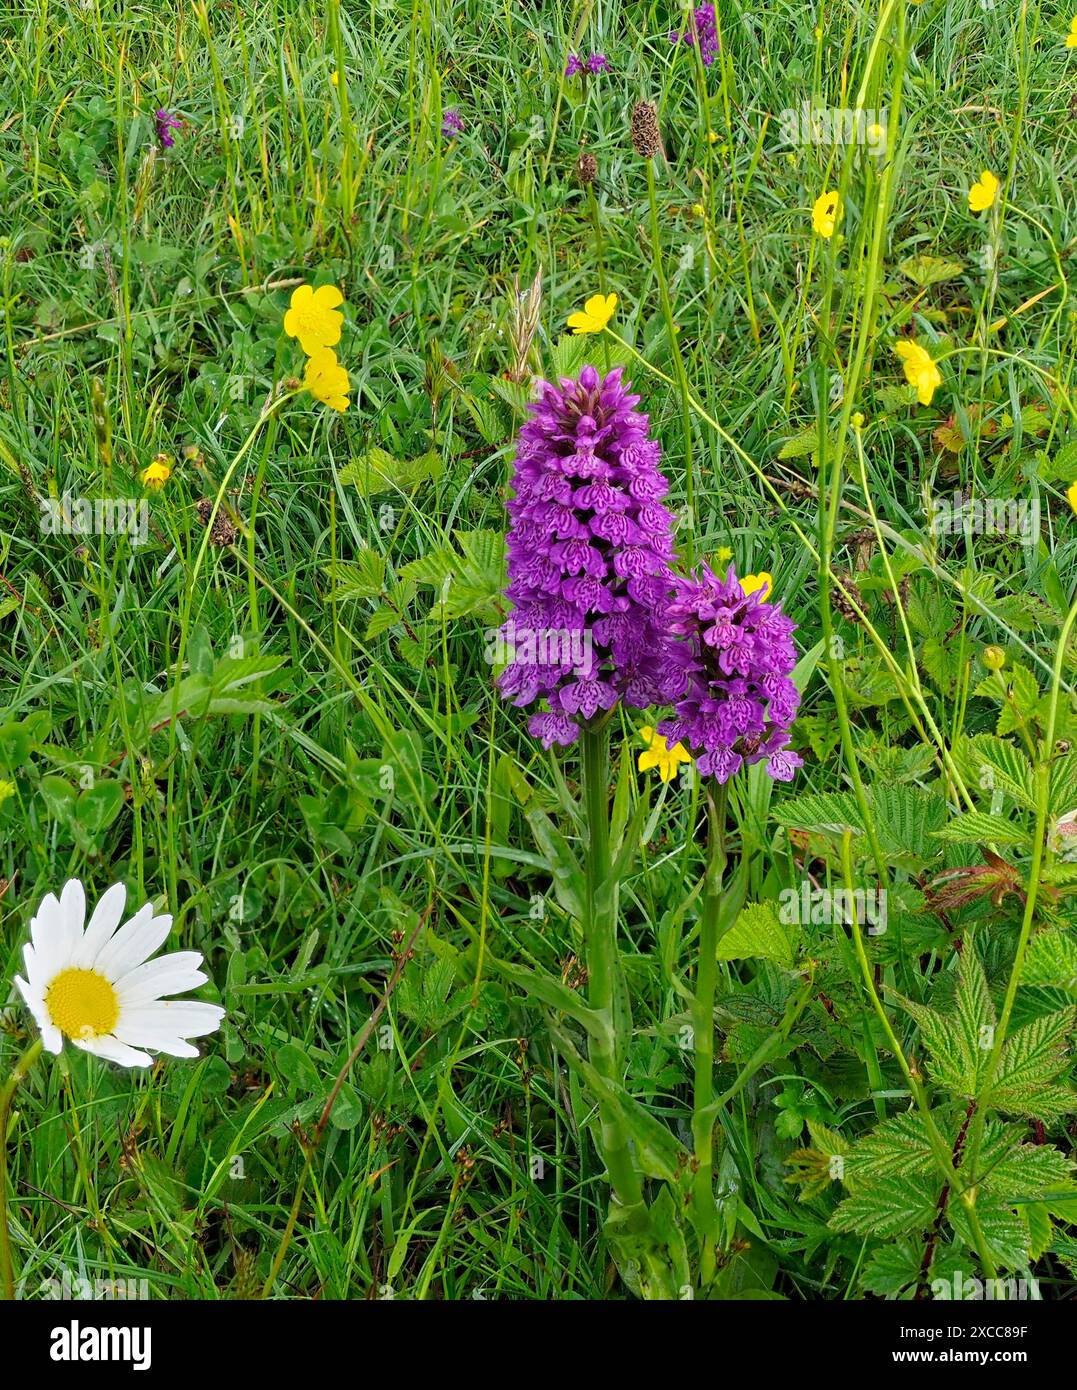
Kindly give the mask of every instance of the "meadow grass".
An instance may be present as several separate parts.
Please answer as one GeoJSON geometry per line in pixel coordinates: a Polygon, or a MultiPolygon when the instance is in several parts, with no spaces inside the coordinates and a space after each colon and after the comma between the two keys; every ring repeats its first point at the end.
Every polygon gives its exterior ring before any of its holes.
{"type": "MultiPolygon", "coordinates": [[[[783,951],[722,956],[718,977],[715,1160],[726,1292],[855,1298],[876,1247],[866,1231],[830,1231],[834,1200],[790,1184],[789,1155],[855,1139],[925,1096],[921,1029],[894,1001],[945,1001],[966,938],[978,942],[1002,1032],[1073,1003],[1072,983],[1017,990],[1026,951],[1044,930],[1072,930],[1061,858],[1047,843],[1049,762],[1073,736],[1076,434],[1072,305],[1077,53],[1064,45],[1072,14],[1051,0],[718,4],[722,48],[713,66],[667,36],[687,23],[684,5],[581,3],[159,4],[26,0],[0,20],[0,280],[5,365],[0,386],[0,964],[14,975],[34,903],[70,876],[167,902],[181,945],[202,950],[227,1021],[199,1060],[136,1076],[68,1051],[22,1083],[10,1132],[11,1228],[22,1289],[62,1276],[148,1280],[152,1297],[597,1298],[626,1291],[602,1234],[608,1197],[590,1097],[547,1022],[496,964],[537,966],[579,988],[581,943],[524,813],[538,806],[578,845],[578,757],[545,755],[493,688],[488,633],[504,617],[502,535],[511,455],[534,375],[624,364],[661,441],[682,556],[770,573],[807,660],[797,742],[806,762],[791,790],[752,773],[729,796],[730,835],[739,855],[725,922],[802,880],[890,890],[886,935],[830,923],[783,951]],[[929,838],[928,799],[951,815],[988,809],[961,739],[999,730],[1036,773],[1029,827],[1027,845],[929,838]],[[351,408],[339,416],[284,385],[303,365],[280,323],[293,287],[304,282],[342,287],[351,408]],[[45,498],[148,499],[149,539],[42,532],[45,498]],[[1037,504],[1035,544],[959,524],[955,536],[931,530],[930,501],[957,495],[1037,504]],[[886,148],[783,139],[782,113],[804,105],[881,113],[886,148]],[[774,813],[805,793],[846,795],[855,837],[774,813]],[[920,406],[892,346],[911,334],[939,360],[943,385],[920,406]],[[1015,867],[963,901],[925,897],[934,875],[991,869],[994,855],[1015,867]],[[570,339],[565,320],[598,290],[619,296],[609,333],[570,339]],[[657,103],[664,153],[645,162],[631,148],[628,115],[641,98],[657,103]],[[812,204],[826,189],[841,191],[836,235],[812,232],[812,204]],[[569,52],[605,52],[613,70],[582,80],[563,75],[569,52]],[[1026,676],[984,694],[988,643],[1026,676]],[[972,213],[967,190],[987,167],[1002,181],[995,207],[972,213]],[[146,494],[138,475],[161,452],[175,465],[162,490],[146,494]],[[236,530],[217,546],[197,510],[203,499],[236,530]],[[171,149],[156,140],[158,107],[182,117],[171,149]],[[581,150],[596,156],[597,181],[582,187],[574,172],[581,150]]],[[[692,1060],[678,1039],[691,1013],[705,819],[698,785],[633,779],[643,720],[615,714],[612,768],[651,802],[621,895],[620,947],[635,1023],[625,1070],[634,1100],[690,1145],[692,1060]]],[[[1052,1298],[1070,1286],[1076,1251],[1064,1205],[1018,1251],[968,1226],[951,1247],[1036,1275],[1052,1298]]],[[[31,1021],[4,983],[0,1071],[25,1048],[31,1021]]],[[[1072,1123],[1064,1108],[1029,1132],[1069,1155],[1072,1123]]]]}

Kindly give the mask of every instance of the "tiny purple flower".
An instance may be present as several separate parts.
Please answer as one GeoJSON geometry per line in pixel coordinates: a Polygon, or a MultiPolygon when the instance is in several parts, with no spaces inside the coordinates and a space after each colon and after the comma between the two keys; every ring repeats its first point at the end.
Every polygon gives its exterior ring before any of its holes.
{"type": "Polygon", "coordinates": [[[183,124],[182,119],[171,114],[163,108],[157,110],[154,115],[157,137],[161,148],[172,148],[176,142],[171,134],[171,130],[180,128],[183,124]]]}
{"type": "Polygon", "coordinates": [[[573,77],[578,75],[584,71],[584,65],[576,53],[571,53],[567,62],[564,75],[567,77],[573,77]]]}
{"type": "Polygon", "coordinates": [[[612,71],[606,55],[599,53],[592,53],[589,57],[586,65],[589,72],[595,74],[605,71],[612,71]]]}
{"type": "Polygon", "coordinates": [[[463,131],[464,124],[457,108],[449,107],[444,110],[442,119],[441,132],[444,136],[448,137],[463,131]]]}
{"type": "Polygon", "coordinates": [[[674,44],[682,42],[691,46],[698,40],[701,57],[705,67],[712,65],[719,48],[714,5],[709,3],[696,6],[689,29],[683,32],[671,31],[669,35],[670,42],[674,44]]]}

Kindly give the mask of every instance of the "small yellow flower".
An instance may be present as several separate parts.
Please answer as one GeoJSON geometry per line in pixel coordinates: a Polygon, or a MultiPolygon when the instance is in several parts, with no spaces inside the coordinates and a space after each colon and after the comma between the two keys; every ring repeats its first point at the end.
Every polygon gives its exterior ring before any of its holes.
{"type": "Polygon", "coordinates": [[[709,143],[713,144],[717,143],[719,137],[716,132],[712,130],[708,130],[707,136],[709,143]]]}
{"type": "Polygon", "coordinates": [[[325,347],[312,354],[307,361],[303,387],[316,399],[333,409],[342,412],[346,410],[349,404],[347,394],[350,388],[347,370],[339,364],[333,348],[325,347]]]}
{"type": "Polygon", "coordinates": [[[716,553],[716,559],[717,563],[722,564],[728,563],[733,557],[733,552],[731,548],[727,547],[720,547],[716,553]]]}
{"type": "Polygon", "coordinates": [[[969,209],[976,213],[989,209],[995,203],[1000,185],[998,180],[991,171],[984,169],[982,173],[980,179],[971,186],[968,196],[969,209]]]}
{"type": "Polygon", "coordinates": [[[1077,14],[1075,14],[1071,22],[1071,28],[1069,33],[1066,38],[1066,46],[1072,48],[1077,48],[1077,14]]]}
{"type": "Polygon", "coordinates": [[[1074,482],[1067,490],[1066,496],[1075,514],[1077,514],[1077,482],[1074,482]]]}
{"type": "Polygon", "coordinates": [[[692,213],[697,217],[704,217],[706,212],[704,205],[700,203],[697,203],[692,206],[692,213]]]}
{"type": "Polygon", "coordinates": [[[340,75],[339,71],[334,71],[330,77],[331,86],[338,87],[340,80],[340,75]]]}
{"type": "Polygon", "coordinates": [[[768,572],[761,572],[757,574],[752,574],[741,577],[740,582],[743,593],[747,596],[758,590],[763,590],[760,596],[760,602],[766,602],[773,592],[773,578],[768,572]]]}
{"type": "Polygon", "coordinates": [[[596,294],[586,301],[583,311],[577,312],[569,316],[567,323],[576,335],[592,334],[602,331],[613,316],[617,305],[617,294],[606,295],[596,294]]]}
{"type": "Polygon", "coordinates": [[[150,464],[141,472],[140,477],[142,483],[145,488],[158,492],[170,478],[172,470],[172,462],[168,455],[162,453],[156,455],[150,464]]]}
{"type": "Polygon", "coordinates": [[[638,767],[641,772],[657,767],[662,783],[669,783],[677,775],[679,763],[689,764],[693,760],[682,743],[678,743],[672,748],[668,748],[666,739],[657,733],[654,728],[647,726],[640,731],[642,737],[648,746],[638,757],[638,767]]]}
{"type": "Polygon", "coordinates": [[[343,314],[336,309],[343,301],[343,294],[333,285],[324,285],[315,290],[310,285],[301,285],[293,293],[283,323],[285,333],[290,337],[297,338],[304,353],[311,356],[323,348],[332,347],[339,342],[342,334],[343,314]]]}
{"type": "Polygon", "coordinates": [[[941,385],[941,375],[935,362],[924,348],[909,340],[900,340],[895,345],[895,351],[904,364],[904,371],[907,381],[917,388],[919,402],[924,405],[930,404],[935,390],[941,385]]]}
{"type": "Polygon", "coordinates": [[[812,213],[812,221],[813,229],[823,238],[828,239],[833,235],[841,207],[840,199],[837,191],[825,191],[814,203],[812,213]]]}
{"type": "Polygon", "coordinates": [[[862,412],[857,411],[851,416],[850,423],[853,430],[859,432],[863,430],[865,422],[865,418],[862,412]]]}

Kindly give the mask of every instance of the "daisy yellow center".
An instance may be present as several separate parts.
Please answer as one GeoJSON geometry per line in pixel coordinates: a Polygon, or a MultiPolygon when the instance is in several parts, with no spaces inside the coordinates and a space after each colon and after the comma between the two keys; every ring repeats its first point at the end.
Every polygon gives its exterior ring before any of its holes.
{"type": "Polygon", "coordinates": [[[110,1033],[114,1028],[119,1016],[119,1002],[114,986],[102,975],[95,971],[79,968],[69,968],[58,974],[49,986],[45,996],[45,1002],[50,1018],[63,1034],[74,1040],[86,1041],[110,1033]]]}

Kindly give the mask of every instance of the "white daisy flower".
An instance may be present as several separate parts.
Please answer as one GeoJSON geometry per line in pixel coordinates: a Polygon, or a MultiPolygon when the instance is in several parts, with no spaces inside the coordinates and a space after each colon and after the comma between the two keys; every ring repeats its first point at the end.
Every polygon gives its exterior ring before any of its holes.
{"type": "Polygon", "coordinates": [[[187,951],[148,959],[166,940],[172,926],[172,915],[154,915],[153,904],[146,904],[121,928],[127,889],[121,884],[112,885],[101,897],[84,931],[86,900],[82,883],[74,878],[66,883],[58,900],[51,892],[45,897],[30,924],[31,941],[23,949],[28,980],[14,979],[40,1030],[45,1050],[58,1055],[65,1036],[80,1049],[124,1066],[152,1066],[153,1058],[143,1048],[187,1059],[200,1054],[186,1039],[211,1033],[219,1027],[225,1009],[209,1003],[164,998],[206,983],[201,952],[187,951]]]}

